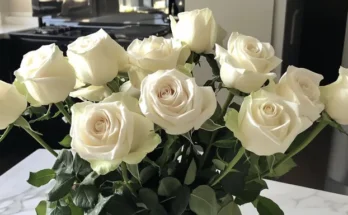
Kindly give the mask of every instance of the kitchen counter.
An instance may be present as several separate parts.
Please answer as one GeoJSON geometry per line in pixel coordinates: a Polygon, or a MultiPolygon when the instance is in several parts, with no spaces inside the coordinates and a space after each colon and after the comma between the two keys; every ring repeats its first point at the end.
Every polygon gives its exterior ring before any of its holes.
{"type": "MultiPolygon", "coordinates": [[[[35,215],[35,208],[38,203],[45,198],[48,191],[52,186],[54,182],[52,182],[46,186],[38,189],[30,186],[26,181],[30,171],[34,172],[51,167],[55,159],[53,156],[44,150],[38,150],[0,177],[0,214],[5,215],[35,215]]],[[[272,181],[266,181],[270,189],[263,192],[262,195],[275,201],[283,210],[286,215],[344,215],[348,214],[348,196],[344,196],[336,194],[301,187],[272,181]]],[[[256,215],[258,214],[250,203],[242,207],[242,211],[243,215],[256,215]]]]}

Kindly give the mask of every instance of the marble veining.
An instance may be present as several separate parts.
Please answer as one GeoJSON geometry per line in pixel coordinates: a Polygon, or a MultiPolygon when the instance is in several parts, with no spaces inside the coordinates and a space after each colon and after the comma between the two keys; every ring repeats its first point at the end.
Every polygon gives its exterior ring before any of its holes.
{"type": "MultiPolygon", "coordinates": [[[[40,201],[46,198],[48,192],[54,183],[53,181],[47,185],[40,188],[31,187],[26,181],[30,171],[35,172],[46,168],[50,168],[54,162],[55,158],[44,150],[38,150],[0,177],[0,215],[35,215],[35,208],[40,201]]],[[[269,189],[262,192],[262,195],[271,199],[277,203],[283,210],[286,215],[348,215],[348,196],[340,195],[311,189],[272,181],[267,181],[269,189]]],[[[256,215],[258,214],[254,207],[250,204],[246,204],[241,208],[243,215],[256,215]]]]}

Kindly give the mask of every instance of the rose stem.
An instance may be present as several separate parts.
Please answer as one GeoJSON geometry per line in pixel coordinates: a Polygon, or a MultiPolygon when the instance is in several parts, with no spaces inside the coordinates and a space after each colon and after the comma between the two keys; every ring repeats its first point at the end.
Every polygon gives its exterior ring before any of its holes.
{"type": "Polygon", "coordinates": [[[233,159],[228,165],[225,169],[219,176],[216,180],[212,181],[214,182],[210,184],[213,186],[214,186],[222,180],[233,168],[243,156],[245,152],[245,149],[242,147],[241,147],[236,155],[233,159]]]}
{"type": "Polygon", "coordinates": [[[0,137],[0,142],[1,142],[5,139],[12,129],[13,127],[13,125],[9,125],[5,131],[0,137]]]}
{"type": "MultiPolygon", "coordinates": [[[[212,135],[208,146],[207,147],[206,151],[205,151],[203,159],[201,164],[200,169],[202,169],[204,165],[212,147],[216,137],[218,133],[218,131],[214,131],[212,135]]],[[[229,92],[228,96],[222,108],[222,111],[217,120],[218,122],[223,119],[223,118],[226,113],[228,108],[234,97],[234,94],[230,92],[229,92]]]]}
{"type": "Polygon", "coordinates": [[[229,93],[225,103],[224,104],[222,108],[221,114],[219,116],[218,120],[222,119],[225,115],[228,109],[228,108],[234,97],[234,94],[230,92],[229,93]]]}
{"type": "MultiPolygon", "coordinates": [[[[314,139],[329,123],[327,120],[323,119],[320,120],[320,121],[307,137],[305,139],[301,144],[292,151],[288,153],[285,157],[276,164],[274,165],[273,169],[277,168],[285,162],[287,161],[300,152],[310,144],[314,139]]],[[[247,184],[252,182],[257,179],[267,177],[271,170],[268,170],[264,172],[259,176],[255,177],[246,182],[247,184]]]]}
{"type": "Polygon", "coordinates": [[[132,187],[130,186],[129,181],[127,169],[127,167],[126,163],[122,162],[121,165],[122,176],[125,184],[130,191],[135,197],[136,195],[132,187]]]}
{"type": "Polygon", "coordinates": [[[56,157],[59,155],[38,135],[34,132],[28,128],[24,127],[21,127],[30,135],[42,146],[47,150],[53,155],[56,157]]]}
{"type": "Polygon", "coordinates": [[[57,103],[55,104],[58,109],[64,116],[68,123],[71,124],[71,117],[70,115],[66,110],[62,102],[57,103]]]}

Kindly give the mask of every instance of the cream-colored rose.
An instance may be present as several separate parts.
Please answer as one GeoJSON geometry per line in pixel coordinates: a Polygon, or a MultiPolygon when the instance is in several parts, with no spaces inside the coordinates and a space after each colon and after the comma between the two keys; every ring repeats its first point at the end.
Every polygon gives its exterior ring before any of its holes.
{"type": "Polygon", "coordinates": [[[19,93],[15,86],[12,85],[2,81],[0,81],[0,130],[2,130],[9,126],[9,125],[17,120],[25,110],[27,106],[27,102],[26,97],[19,93]]]}
{"type": "Polygon", "coordinates": [[[74,98],[78,98],[82,100],[86,100],[96,102],[101,101],[112,94],[112,91],[106,86],[92,86],[94,85],[83,88],[81,88],[77,90],[70,93],[70,96],[74,98]]]}
{"type": "Polygon", "coordinates": [[[176,135],[183,134],[193,129],[199,129],[205,121],[209,119],[214,114],[217,104],[215,94],[211,87],[200,87],[195,83],[195,79],[187,76],[180,72],[174,69],[175,70],[159,71],[148,76],[143,81],[141,87],[140,107],[143,114],[148,118],[163,128],[169,134],[176,135]]]}
{"type": "Polygon", "coordinates": [[[185,65],[187,60],[190,55],[190,51],[188,47],[182,44],[179,40],[173,39],[166,39],[162,37],[151,36],[141,41],[137,39],[132,42],[128,48],[127,51],[130,57],[130,61],[133,68],[130,69],[129,74],[130,80],[133,86],[140,88],[141,81],[148,75],[159,70],[164,70],[176,68],[177,65],[185,65]]]}
{"type": "Polygon", "coordinates": [[[120,86],[120,92],[123,92],[135,98],[139,99],[140,95],[140,90],[132,86],[131,82],[129,81],[126,82],[120,86]]]}
{"type": "Polygon", "coordinates": [[[275,78],[276,74],[270,72],[278,66],[281,62],[280,58],[275,57],[275,53],[273,47],[268,43],[262,43],[255,38],[237,33],[232,33],[228,42],[228,50],[216,44],[216,58],[220,62],[221,66],[220,76],[225,86],[229,88],[234,88],[246,93],[250,93],[261,88],[264,83],[269,79],[275,78]]]}
{"type": "Polygon", "coordinates": [[[29,52],[24,56],[19,69],[15,73],[16,79],[15,84],[19,91],[29,98],[28,101],[34,106],[46,105],[63,101],[67,98],[70,92],[73,91],[75,85],[76,79],[73,67],[69,64],[67,59],[63,55],[63,54],[55,44],[43,46],[37,50],[29,52]]]}
{"type": "Polygon", "coordinates": [[[220,38],[225,36],[225,34],[220,28],[217,24],[214,18],[213,14],[211,10],[207,8],[203,9],[184,12],[178,14],[179,22],[177,23],[173,17],[170,17],[171,21],[171,26],[173,37],[185,43],[189,46],[191,50],[197,53],[210,52],[212,51],[215,44],[220,38]]]}
{"type": "Polygon", "coordinates": [[[300,115],[309,118],[313,122],[317,120],[320,117],[321,113],[324,109],[324,104],[320,100],[320,94],[319,85],[321,81],[324,77],[307,69],[290,66],[287,71],[282,77],[276,87],[276,93],[284,98],[289,101],[299,104],[300,110],[300,115]]]}
{"type": "Polygon", "coordinates": [[[267,156],[279,153],[285,153],[299,133],[310,126],[311,122],[305,118],[301,118],[299,114],[299,108],[297,104],[286,101],[281,97],[275,94],[261,90],[254,93],[244,99],[239,113],[235,110],[229,111],[225,117],[226,125],[241,142],[244,148],[260,156],[267,156]]]}
{"type": "Polygon", "coordinates": [[[339,71],[339,76],[337,80],[337,81],[329,85],[322,87],[321,88],[322,101],[324,102],[326,111],[330,116],[332,118],[339,123],[343,125],[348,125],[348,73],[348,69],[341,67],[339,71]]]}
{"type": "Polygon", "coordinates": [[[117,76],[118,72],[123,70],[129,63],[128,56],[125,50],[115,41],[102,29],[97,32],[87,36],[81,37],[68,46],[67,55],[71,64],[75,69],[77,78],[83,82],[91,84],[96,86],[100,86],[105,84],[113,80],[117,76]]]}
{"type": "Polygon", "coordinates": [[[154,125],[150,120],[145,118],[141,113],[138,104],[138,100],[123,93],[116,93],[107,98],[100,103],[83,102],[75,104],[72,108],[72,124],[70,132],[72,139],[72,149],[78,153],[81,157],[89,162],[93,170],[102,175],[114,170],[123,162],[130,164],[139,164],[148,153],[153,151],[162,140],[154,131],[154,125]]]}

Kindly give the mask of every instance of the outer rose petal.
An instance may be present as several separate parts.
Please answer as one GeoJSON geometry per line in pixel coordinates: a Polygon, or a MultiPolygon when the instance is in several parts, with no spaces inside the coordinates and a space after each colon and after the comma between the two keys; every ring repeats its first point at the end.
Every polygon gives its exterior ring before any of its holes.
{"type": "Polygon", "coordinates": [[[141,114],[141,110],[140,109],[138,100],[123,92],[118,92],[120,93],[114,93],[110,96],[106,98],[101,102],[104,103],[113,102],[117,101],[122,102],[122,104],[126,106],[128,110],[129,110],[136,113],[141,114]]]}
{"type": "Polygon", "coordinates": [[[79,89],[75,91],[70,93],[70,96],[74,98],[79,98],[82,100],[87,100],[95,102],[101,101],[112,94],[111,90],[106,86],[90,86],[88,87],[79,89]]]}
{"type": "Polygon", "coordinates": [[[107,161],[100,161],[92,160],[94,161],[89,161],[91,165],[91,168],[99,175],[106,175],[106,174],[115,170],[116,170],[121,163],[122,162],[121,160],[107,161]]]}

